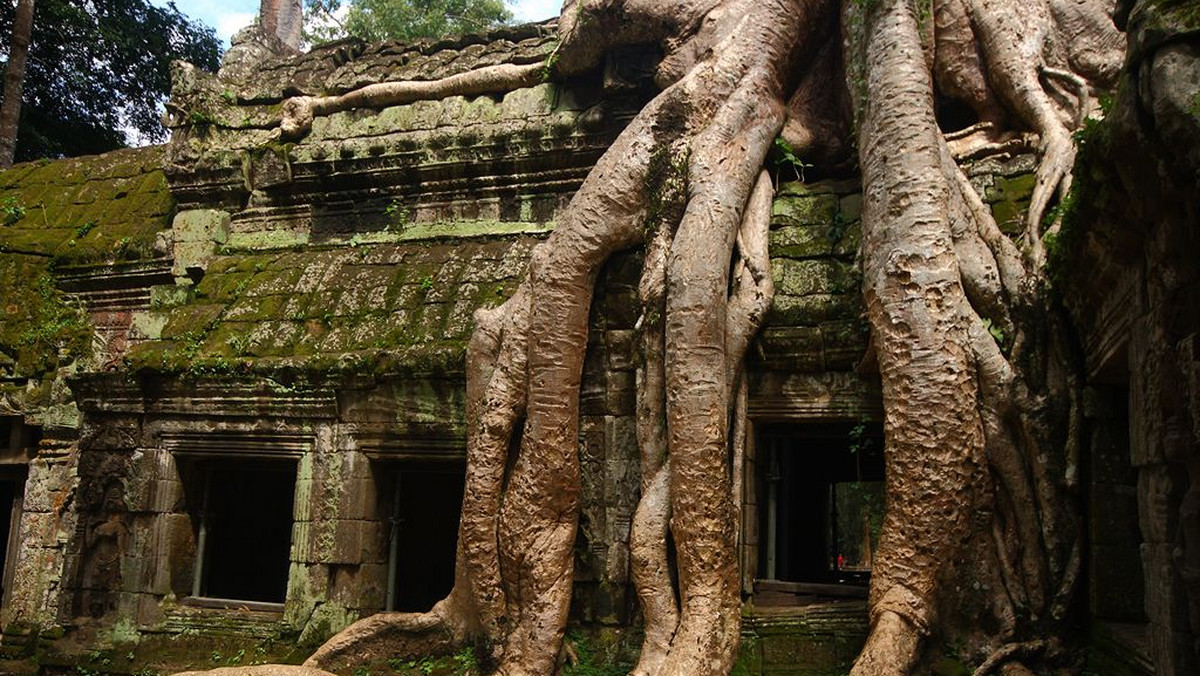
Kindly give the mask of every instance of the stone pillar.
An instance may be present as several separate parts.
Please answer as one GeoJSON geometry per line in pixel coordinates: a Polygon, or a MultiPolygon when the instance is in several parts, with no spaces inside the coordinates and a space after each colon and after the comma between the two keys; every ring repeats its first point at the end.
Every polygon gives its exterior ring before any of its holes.
{"type": "Polygon", "coordinates": [[[76,514],[70,507],[77,482],[76,444],[54,439],[43,439],[38,449],[37,457],[30,461],[22,514],[18,527],[21,546],[17,551],[8,606],[5,613],[4,622],[36,629],[45,629],[61,624],[71,612],[70,603],[64,592],[63,583],[70,536],[75,530],[76,514]]]}
{"type": "Polygon", "coordinates": [[[335,424],[317,427],[315,447],[301,458],[297,476],[291,568],[284,621],[301,631],[300,642],[307,644],[318,644],[355,620],[367,610],[373,611],[381,609],[387,555],[383,548],[383,526],[375,513],[376,494],[367,457],[357,450],[344,448],[339,441],[335,424]]]}

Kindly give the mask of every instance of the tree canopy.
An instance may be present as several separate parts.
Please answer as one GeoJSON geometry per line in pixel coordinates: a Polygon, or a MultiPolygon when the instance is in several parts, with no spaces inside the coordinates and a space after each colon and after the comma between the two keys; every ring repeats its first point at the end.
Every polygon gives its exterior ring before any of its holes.
{"type": "MultiPolygon", "coordinates": [[[[188,19],[171,3],[164,7],[153,6],[146,0],[95,0],[85,3],[68,0],[39,0],[36,9],[16,151],[17,161],[98,153],[128,145],[128,133],[149,141],[163,141],[167,132],[162,124],[160,104],[170,91],[169,63],[180,58],[210,71],[218,67],[219,44],[213,29],[188,19]]],[[[7,2],[0,11],[0,34],[11,35],[15,7],[7,2]]]]}
{"type": "Polygon", "coordinates": [[[352,36],[369,41],[394,40],[408,41],[424,37],[436,38],[449,34],[480,31],[512,20],[513,16],[503,0],[306,0],[307,7],[305,33],[306,39],[313,42],[322,42],[352,36]]]}

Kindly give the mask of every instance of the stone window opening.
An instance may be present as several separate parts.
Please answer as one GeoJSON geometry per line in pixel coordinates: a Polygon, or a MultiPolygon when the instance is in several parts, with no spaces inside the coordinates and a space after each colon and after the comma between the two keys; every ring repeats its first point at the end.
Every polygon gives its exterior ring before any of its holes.
{"type": "Polygon", "coordinates": [[[8,608],[18,548],[21,546],[19,528],[22,515],[26,473],[26,468],[21,466],[0,467],[0,570],[2,574],[0,581],[0,607],[8,608]]]}
{"type": "Polygon", "coordinates": [[[882,433],[877,423],[814,425],[765,425],[758,438],[758,486],[759,533],[757,575],[754,585],[756,605],[801,605],[828,597],[864,597],[883,516],[884,504],[882,433]]]}
{"type": "Polygon", "coordinates": [[[214,458],[195,461],[189,469],[188,501],[194,527],[195,549],[189,604],[222,607],[246,607],[263,610],[281,610],[286,595],[290,562],[296,476],[296,462],[290,459],[214,458]]]}
{"type": "Polygon", "coordinates": [[[425,612],[448,594],[454,584],[454,570],[459,520],[465,480],[465,469],[462,461],[401,461],[377,463],[375,470],[381,481],[381,516],[385,522],[385,549],[388,561],[385,611],[425,612]]]}
{"type": "Polygon", "coordinates": [[[41,438],[41,431],[39,427],[24,424],[21,416],[0,416],[0,444],[4,444],[3,453],[0,457],[0,608],[8,608],[18,550],[20,546],[20,524],[23,510],[25,487],[28,470],[28,462],[41,438]]]}

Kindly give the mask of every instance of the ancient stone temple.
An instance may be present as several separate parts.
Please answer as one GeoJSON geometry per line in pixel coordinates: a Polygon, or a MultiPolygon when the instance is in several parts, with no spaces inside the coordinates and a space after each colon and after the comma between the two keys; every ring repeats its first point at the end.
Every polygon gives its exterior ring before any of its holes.
{"type": "MultiPolygon", "coordinates": [[[[374,82],[436,79],[488,65],[541,63],[555,45],[552,25],[530,25],[417,44],[338,42],[298,55],[277,55],[251,32],[240,36],[215,76],[179,64],[168,112],[172,135],[168,145],[16,167],[0,175],[0,370],[0,514],[3,654],[14,659],[53,653],[55,640],[101,647],[199,637],[237,646],[273,639],[311,648],[356,619],[384,610],[426,610],[451,587],[465,447],[464,353],[476,310],[503,302],[524,275],[526,261],[593,164],[652,93],[653,51],[628,47],[609,56],[604,68],[569,81],[319,116],[302,139],[279,136],[280,106],[288,96],[341,94],[374,82]]],[[[1196,117],[1197,34],[1152,13],[1132,24],[1131,82],[1098,141],[1080,156],[1098,168],[1082,182],[1092,195],[1058,251],[1063,295],[1077,322],[1086,381],[1086,457],[1079,462],[1087,529],[1081,626],[1096,674],[1194,674],[1200,629],[1200,451],[1200,269],[1196,264],[1200,131],[1196,117]]],[[[881,397],[858,292],[859,184],[855,176],[801,176],[798,167],[781,164],[769,238],[776,297],[766,325],[751,349],[746,460],[740,471],[744,673],[837,674],[853,660],[866,634],[866,587],[883,507],[881,397]]],[[[637,250],[609,262],[593,306],[582,401],[583,508],[576,548],[574,625],[636,634],[639,614],[629,581],[629,527],[640,489],[634,423],[637,250]]],[[[1031,155],[1019,152],[979,158],[969,173],[999,222],[1018,230],[1034,183],[1031,155]]],[[[125,673],[150,657],[130,650],[125,673]]]]}

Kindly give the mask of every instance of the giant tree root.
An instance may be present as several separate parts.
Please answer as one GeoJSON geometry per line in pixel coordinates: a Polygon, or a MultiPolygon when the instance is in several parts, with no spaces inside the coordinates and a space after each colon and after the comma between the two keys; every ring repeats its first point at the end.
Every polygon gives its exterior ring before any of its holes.
{"type": "Polygon", "coordinates": [[[307,666],[281,665],[258,665],[250,666],[221,667],[205,671],[178,672],[175,676],[200,676],[204,675],[211,676],[338,676],[330,672],[307,666]]]}
{"type": "Polygon", "coordinates": [[[864,186],[863,290],[884,392],[888,508],[873,571],[868,639],[854,676],[906,675],[920,669],[926,638],[941,630],[968,636],[982,657],[1023,635],[1061,630],[1080,562],[1069,465],[1077,454],[1077,383],[1062,349],[1065,333],[1038,293],[1044,255],[1042,214],[1070,184],[1071,129],[1094,104],[1096,86],[1112,80],[1117,35],[1099,0],[933,0],[932,16],[920,16],[908,0],[847,1],[840,16],[831,0],[567,0],[559,26],[561,41],[553,63],[485,68],[436,81],[383,83],[338,96],[292,99],[284,104],[283,136],[307,134],[314,116],[345,109],[511,89],[595,68],[613,47],[657,43],[664,53],[655,78],[662,89],[599,160],[530,262],[528,278],[502,307],[478,312],[467,358],[467,469],[454,590],[428,614],[377,614],[331,639],[308,663],[326,669],[475,642],[500,674],[549,676],[558,668],[570,596],[580,494],[578,444],[579,391],[593,288],[602,265],[615,251],[644,246],[637,412],[643,490],[631,533],[632,574],[647,629],[636,676],[719,676],[728,672],[736,655],[740,614],[737,542],[740,463],[746,391],[741,359],[772,298],[766,236],[772,194],[761,166],[780,132],[802,153],[837,164],[851,99],[858,102],[859,148],[864,186]],[[935,79],[943,94],[961,99],[986,123],[991,142],[1032,130],[1042,156],[1022,250],[1005,237],[959,167],[934,117],[935,79]],[[958,575],[976,575],[991,591],[981,601],[954,594],[958,575]],[[857,98],[843,88],[842,65],[866,78],[857,98]],[[851,47],[840,59],[830,33],[841,21],[851,47]]]}
{"type": "Polygon", "coordinates": [[[872,576],[871,633],[853,672],[857,676],[914,673],[921,655],[920,645],[935,631],[965,638],[990,670],[1000,661],[1042,657],[1039,651],[1007,648],[1017,635],[1061,633],[1077,577],[1079,538],[1070,478],[1077,445],[1077,379],[1072,373],[1058,316],[1039,293],[1044,257],[1042,217],[1055,194],[1069,190],[1074,149],[1069,130],[1093,104],[1092,83],[1110,76],[1104,64],[1119,56],[1112,21],[1079,20],[1090,0],[1063,7],[1061,1],[1017,3],[1006,0],[944,0],[934,3],[938,29],[934,70],[938,84],[968,102],[993,131],[1007,116],[1022,120],[1038,133],[1041,159],[1020,253],[1002,233],[955,161],[933,118],[933,86],[916,11],[904,0],[882,0],[866,8],[867,99],[859,134],[864,186],[864,292],[884,389],[888,510],[872,576]],[[946,581],[972,576],[986,593],[973,598],[947,588],[946,581]],[[990,615],[999,629],[987,634],[964,618],[990,615]],[[1062,402],[1053,415],[1046,405],[1051,399],[1062,402]],[[961,626],[946,626],[947,612],[961,626]],[[1066,92],[1052,89],[1066,81],[1066,92]]]}

